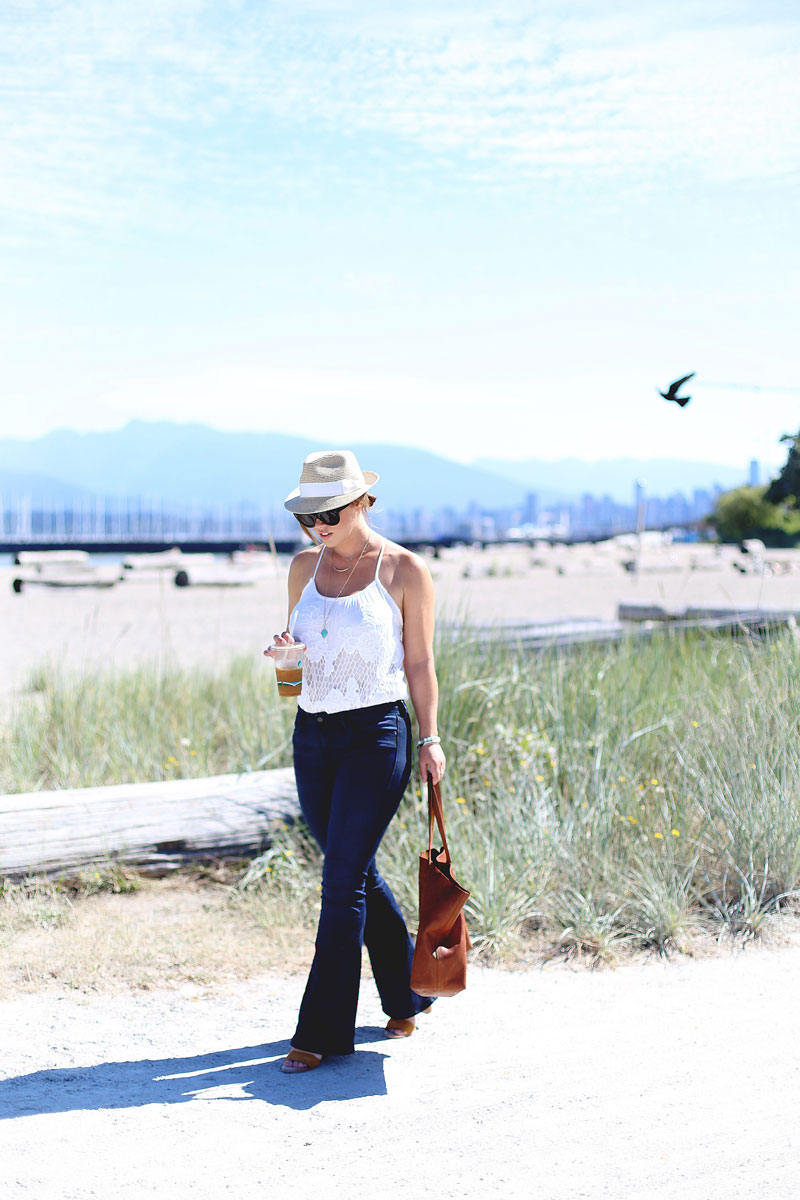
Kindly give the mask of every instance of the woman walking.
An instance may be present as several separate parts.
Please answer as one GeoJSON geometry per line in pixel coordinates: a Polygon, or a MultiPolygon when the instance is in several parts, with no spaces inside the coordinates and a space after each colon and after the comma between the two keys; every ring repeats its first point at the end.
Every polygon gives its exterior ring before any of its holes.
{"type": "Polygon", "coordinates": [[[289,571],[289,618],[287,630],[273,639],[278,646],[298,641],[306,644],[302,686],[293,738],[294,766],[301,811],[324,854],[321,909],[313,960],[290,1052],[280,1068],[288,1074],[315,1069],[326,1054],[352,1054],[361,967],[362,944],[366,944],[387,1023],[386,1036],[403,1037],[413,1033],[416,1015],[431,1004],[409,987],[413,945],[395,898],[377,870],[374,856],[405,791],[412,768],[410,719],[404,702],[409,694],[419,723],[418,761],[422,777],[440,781],[446,768],[436,724],[438,691],[432,648],[434,618],[433,587],[423,560],[372,530],[367,518],[377,474],[362,471],[352,451],[323,451],[306,456],[298,486],[284,503],[317,543],[295,556],[289,571]]]}

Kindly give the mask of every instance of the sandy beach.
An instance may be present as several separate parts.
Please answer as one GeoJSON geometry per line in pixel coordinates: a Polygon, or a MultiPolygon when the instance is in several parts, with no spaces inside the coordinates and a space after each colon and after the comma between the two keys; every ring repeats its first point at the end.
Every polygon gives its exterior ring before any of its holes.
{"type": "MultiPolygon", "coordinates": [[[[785,609],[800,608],[800,551],[768,551],[766,558],[778,568],[762,574],[753,570],[753,561],[733,548],[695,545],[648,546],[642,553],[639,574],[626,571],[622,564],[633,559],[633,550],[621,544],[607,543],[596,546],[503,546],[488,549],[454,548],[428,560],[435,581],[439,619],[480,623],[583,619],[614,620],[620,603],[648,603],[679,609],[691,606],[785,609]]],[[[213,666],[236,654],[257,656],[286,619],[286,578],[288,559],[280,558],[260,571],[253,585],[237,588],[175,587],[168,572],[157,579],[133,577],[108,590],[28,588],[18,596],[11,591],[12,567],[0,569],[0,624],[5,634],[0,647],[0,701],[5,707],[39,665],[48,661],[69,670],[123,668],[154,661],[213,666]]]]}

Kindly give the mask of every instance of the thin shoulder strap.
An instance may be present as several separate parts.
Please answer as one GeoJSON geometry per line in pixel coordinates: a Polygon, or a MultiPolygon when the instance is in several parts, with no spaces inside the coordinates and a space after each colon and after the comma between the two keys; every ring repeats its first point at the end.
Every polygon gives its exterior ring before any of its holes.
{"type": "Polygon", "coordinates": [[[325,550],[325,546],[322,546],[319,553],[311,579],[314,580],[325,550]]]}
{"type": "Polygon", "coordinates": [[[383,538],[381,545],[376,565],[375,574],[374,578],[377,580],[379,576],[379,572],[382,560],[382,558],[386,542],[383,538]]]}

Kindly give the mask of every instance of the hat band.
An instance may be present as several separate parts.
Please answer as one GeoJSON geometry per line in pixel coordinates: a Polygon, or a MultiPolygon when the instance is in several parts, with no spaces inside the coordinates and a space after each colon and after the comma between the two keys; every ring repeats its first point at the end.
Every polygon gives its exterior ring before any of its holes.
{"type": "Polygon", "coordinates": [[[346,479],[331,481],[327,483],[308,483],[300,482],[299,487],[300,496],[306,498],[327,498],[346,494],[366,485],[363,478],[359,479],[346,479]]]}

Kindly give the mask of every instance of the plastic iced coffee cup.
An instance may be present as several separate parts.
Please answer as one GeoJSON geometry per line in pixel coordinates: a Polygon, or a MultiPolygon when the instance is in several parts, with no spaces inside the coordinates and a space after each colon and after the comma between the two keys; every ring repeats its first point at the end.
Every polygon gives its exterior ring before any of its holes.
{"type": "Polygon", "coordinates": [[[299,696],[301,691],[305,647],[303,643],[295,642],[288,645],[281,645],[271,644],[270,649],[270,655],[275,663],[277,688],[279,696],[283,698],[295,698],[299,696]]]}

